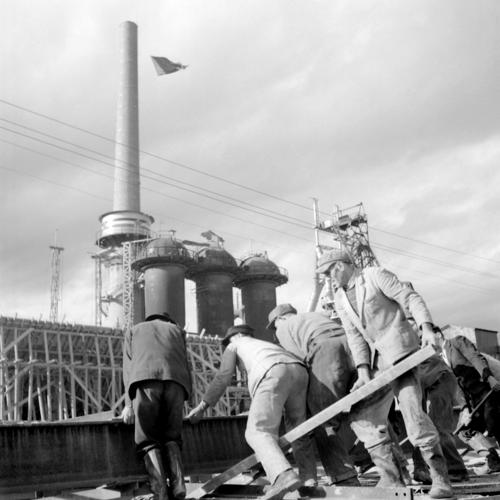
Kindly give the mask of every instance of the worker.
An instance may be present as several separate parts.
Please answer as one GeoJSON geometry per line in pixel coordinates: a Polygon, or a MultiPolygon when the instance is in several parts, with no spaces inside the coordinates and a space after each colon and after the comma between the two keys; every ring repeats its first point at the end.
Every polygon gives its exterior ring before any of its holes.
{"type": "Polygon", "coordinates": [[[271,485],[263,500],[280,500],[288,492],[300,488],[303,482],[309,479],[316,481],[316,464],[311,440],[307,437],[302,438],[291,444],[299,470],[300,478],[294,471],[278,444],[279,430],[284,409],[286,413],[286,421],[293,428],[306,420],[306,394],[308,382],[307,371],[302,361],[275,344],[253,338],[253,329],[247,323],[229,327],[222,343],[225,347],[219,370],[207,388],[201,402],[187,416],[193,424],[198,422],[205,410],[216,403],[231,382],[237,366],[247,371],[248,383],[251,400],[248,416],[245,438],[261,463],[271,485]]]}
{"type": "Polygon", "coordinates": [[[464,423],[465,429],[459,433],[459,437],[480,454],[486,447],[488,472],[500,472],[500,460],[496,448],[500,443],[500,383],[493,374],[487,360],[470,340],[464,336],[460,335],[451,338],[445,339],[442,331],[436,326],[435,333],[444,359],[453,371],[465,396],[466,400],[462,406],[462,411],[459,418],[459,425],[464,423]],[[496,439],[496,445],[483,438],[482,434],[486,430],[490,438],[496,439]],[[478,405],[485,397],[486,399],[471,418],[470,410],[478,405]],[[494,391],[488,396],[490,390],[494,391]]]}
{"type": "MultiPolygon", "coordinates": [[[[358,378],[352,390],[359,388],[372,378],[373,373],[396,363],[419,349],[418,336],[406,318],[405,311],[409,310],[422,332],[422,344],[436,344],[431,315],[419,294],[407,287],[390,271],[377,267],[360,269],[355,266],[347,252],[340,250],[331,250],[320,257],[316,273],[329,275],[335,288],[335,305],[343,325],[358,374],[358,378]]],[[[410,442],[419,447],[424,459],[430,470],[432,484],[429,494],[431,498],[454,498],[437,430],[422,406],[422,391],[416,370],[410,370],[393,381],[390,385],[399,405],[410,442]]],[[[357,436],[363,441],[375,464],[397,483],[395,467],[392,457],[387,429],[387,418],[393,396],[389,395],[367,409],[359,409],[351,415],[351,425],[357,436]]]]}
{"type": "MultiPolygon", "coordinates": [[[[275,335],[280,345],[305,363],[309,372],[309,385],[307,393],[307,405],[311,416],[316,414],[345,396],[352,385],[356,376],[356,371],[347,344],[345,334],[340,324],[322,313],[318,312],[299,313],[291,304],[285,303],[277,306],[269,312],[267,328],[275,331],[275,335]]],[[[356,471],[346,448],[352,434],[346,419],[341,417],[333,419],[315,431],[316,445],[326,473],[332,483],[344,486],[360,486],[356,471]]]]}
{"type": "Polygon", "coordinates": [[[125,407],[122,413],[123,421],[128,424],[135,423],[134,437],[137,453],[143,458],[155,500],[167,500],[170,494],[175,500],[182,500],[186,495],[181,455],[182,441],[181,437],[184,401],[189,398],[191,390],[191,380],[188,364],[185,337],[185,333],[167,313],[149,315],[145,321],[137,324],[125,332],[123,347],[123,377],[125,389],[125,407]],[[169,484],[167,488],[167,477],[169,484]]]}
{"type": "MultiPolygon", "coordinates": [[[[453,435],[454,427],[454,421],[453,406],[459,390],[457,380],[453,372],[440,355],[437,353],[430,358],[421,363],[418,367],[418,373],[423,393],[423,405],[439,433],[440,442],[447,465],[448,476],[452,482],[460,482],[469,480],[469,476],[462,457],[457,449],[453,435]]],[[[428,468],[418,447],[413,447],[412,454],[414,468],[413,473],[414,480],[427,484],[431,484],[431,479],[428,468]]],[[[416,323],[409,310],[405,310],[406,317],[420,339],[420,332],[416,323]]],[[[411,282],[402,282],[403,285],[415,291],[411,282]]],[[[439,351],[439,341],[436,337],[436,345],[439,351]]]]}
{"type": "MultiPolygon", "coordinates": [[[[439,355],[435,354],[418,366],[418,375],[422,386],[424,407],[439,433],[440,442],[447,465],[448,476],[452,482],[468,481],[469,477],[465,464],[457,449],[453,435],[454,425],[453,405],[457,388],[457,380],[452,371],[439,355]]],[[[431,485],[431,479],[428,470],[418,447],[413,448],[413,462],[414,466],[413,477],[416,481],[431,485]]]]}

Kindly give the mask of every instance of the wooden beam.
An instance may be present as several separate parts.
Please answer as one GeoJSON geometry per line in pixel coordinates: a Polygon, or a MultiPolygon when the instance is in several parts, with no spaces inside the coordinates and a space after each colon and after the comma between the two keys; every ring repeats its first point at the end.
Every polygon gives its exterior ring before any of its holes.
{"type": "MultiPolygon", "coordinates": [[[[372,380],[312,417],[285,434],[278,440],[281,448],[287,447],[296,440],[307,434],[340,413],[350,411],[351,407],[418,365],[436,353],[432,345],[423,348],[386,370],[380,373],[372,380]]],[[[255,454],[250,456],[213,478],[198,489],[190,494],[190,498],[198,499],[212,491],[233,477],[257,464],[258,461],[255,454]]]]}

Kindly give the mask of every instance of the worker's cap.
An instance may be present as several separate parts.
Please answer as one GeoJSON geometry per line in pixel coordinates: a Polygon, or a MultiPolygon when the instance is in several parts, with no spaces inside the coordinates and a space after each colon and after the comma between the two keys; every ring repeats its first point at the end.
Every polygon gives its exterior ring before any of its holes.
{"type": "Polygon", "coordinates": [[[348,253],[342,250],[333,249],[322,254],[318,260],[318,265],[316,271],[317,274],[322,274],[327,272],[330,268],[333,265],[337,262],[342,262],[350,264],[353,263],[348,253]]]}
{"type": "Polygon", "coordinates": [[[173,319],[167,312],[162,312],[164,313],[158,313],[152,314],[146,317],[145,320],[146,321],[160,320],[171,323],[176,324],[176,323],[173,319]]]}
{"type": "Polygon", "coordinates": [[[275,329],[275,320],[280,316],[290,313],[297,314],[297,311],[290,303],[278,304],[269,314],[268,317],[268,324],[266,328],[272,330],[270,329],[275,329]]]}
{"type": "Polygon", "coordinates": [[[239,324],[241,325],[236,325],[229,327],[222,341],[222,346],[227,346],[231,337],[239,333],[241,333],[253,337],[254,329],[250,326],[246,324],[239,324]]]}

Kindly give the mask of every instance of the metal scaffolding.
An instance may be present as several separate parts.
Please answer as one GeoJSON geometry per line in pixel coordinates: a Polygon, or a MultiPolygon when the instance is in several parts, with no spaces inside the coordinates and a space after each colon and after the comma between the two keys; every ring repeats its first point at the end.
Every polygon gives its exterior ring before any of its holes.
{"type": "MultiPolygon", "coordinates": [[[[107,411],[119,412],[123,403],[122,362],[122,331],[117,329],[46,322],[15,318],[0,317],[0,420],[12,422],[23,421],[57,421],[107,411]]],[[[193,376],[193,393],[192,404],[198,403],[220,364],[222,349],[219,339],[187,334],[188,358],[193,376]]],[[[247,409],[249,398],[245,382],[245,374],[239,374],[233,384],[210,412],[210,416],[235,415],[247,409]]]]}
{"type": "MultiPolygon", "coordinates": [[[[350,256],[356,267],[361,268],[380,265],[369,244],[368,224],[366,214],[362,203],[345,209],[336,208],[328,218],[321,219],[318,200],[314,199],[313,209],[315,236],[315,268],[317,264],[317,260],[324,251],[334,248],[344,249],[350,256]],[[323,236],[327,237],[326,244],[323,236]]],[[[329,278],[319,276],[314,274],[313,278],[314,288],[308,307],[308,311],[315,311],[319,300],[324,309],[331,309],[334,316],[333,291],[329,278]]]]}

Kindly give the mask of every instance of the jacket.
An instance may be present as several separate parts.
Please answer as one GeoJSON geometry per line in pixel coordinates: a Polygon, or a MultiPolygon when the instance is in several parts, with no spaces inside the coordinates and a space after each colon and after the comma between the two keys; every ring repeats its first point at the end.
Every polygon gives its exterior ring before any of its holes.
{"type": "Polygon", "coordinates": [[[425,391],[431,388],[441,377],[444,373],[451,373],[451,376],[455,379],[452,370],[438,354],[435,354],[418,365],[418,373],[422,388],[425,391]]]}
{"type": "Polygon", "coordinates": [[[432,323],[432,319],[425,303],[419,294],[404,284],[391,272],[383,268],[372,267],[355,271],[350,281],[350,285],[355,287],[357,313],[349,302],[345,290],[340,287],[335,294],[335,303],[337,311],[346,332],[349,344],[356,366],[363,364],[372,365],[374,352],[378,352],[384,365],[391,365],[419,349],[419,342],[418,335],[409,322],[404,312],[408,310],[419,328],[425,322],[432,323]]]}
{"type": "Polygon", "coordinates": [[[286,364],[297,363],[303,365],[301,361],[278,345],[265,341],[253,338],[249,336],[244,336],[234,340],[228,345],[223,354],[220,367],[212,382],[209,385],[202,399],[212,407],[222,395],[225,390],[231,383],[237,366],[242,370],[246,370],[248,381],[248,388],[252,398],[255,393],[259,384],[271,367],[277,364],[286,364]]]}
{"type": "Polygon", "coordinates": [[[457,377],[459,384],[466,394],[479,394],[485,390],[489,390],[489,386],[486,381],[492,375],[486,358],[479,352],[474,344],[469,339],[460,335],[446,340],[443,346],[444,356],[447,362],[457,377]]]}
{"type": "Polygon", "coordinates": [[[178,325],[160,320],[139,323],[126,332],[123,345],[123,379],[127,397],[131,399],[135,397],[134,384],[146,380],[175,381],[185,389],[185,399],[189,398],[191,391],[191,380],[188,365],[185,336],[185,332],[178,325]]]}
{"type": "Polygon", "coordinates": [[[281,346],[303,361],[306,361],[310,350],[316,341],[322,338],[344,336],[345,333],[341,326],[324,314],[319,312],[308,312],[297,314],[278,324],[275,334],[281,346]]]}

